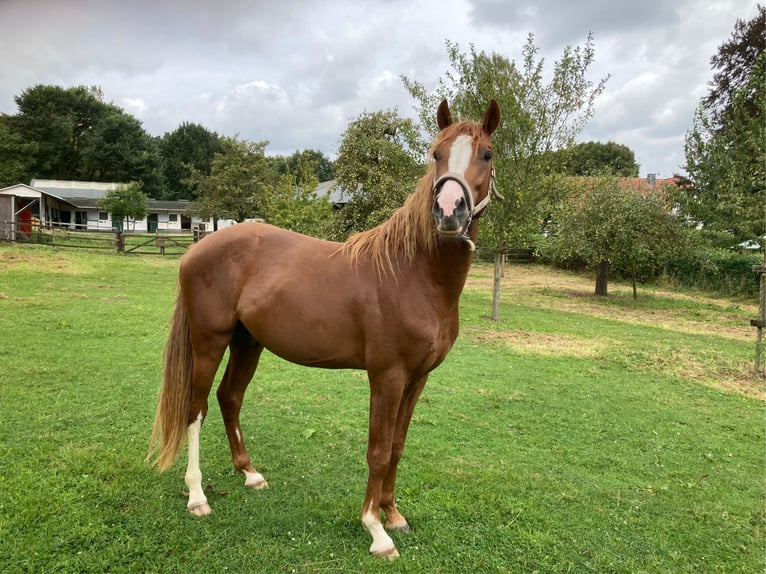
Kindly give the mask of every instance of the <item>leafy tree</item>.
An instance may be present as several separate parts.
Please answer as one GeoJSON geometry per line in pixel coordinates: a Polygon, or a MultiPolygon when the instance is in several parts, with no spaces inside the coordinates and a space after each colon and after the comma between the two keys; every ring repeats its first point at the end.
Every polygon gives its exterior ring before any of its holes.
{"type": "Polygon", "coordinates": [[[640,166],[636,163],[634,151],[628,147],[611,141],[607,143],[591,141],[572,145],[567,148],[554,151],[552,158],[555,171],[571,176],[584,176],[609,175],[627,177],[638,177],[640,166]]]}
{"type": "Polygon", "coordinates": [[[115,106],[108,106],[107,111],[93,128],[88,148],[82,153],[84,166],[82,172],[84,179],[102,181],[126,182],[131,181],[140,181],[145,193],[153,197],[161,197],[163,193],[163,183],[160,154],[156,142],[143,128],[140,121],[115,106]]]}
{"type": "Polygon", "coordinates": [[[123,184],[117,185],[115,189],[107,191],[104,197],[97,202],[99,208],[107,211],[112,214],[112,221],[117,223],[116,228],[123,229],[124,221],[126,217],[135,220],[142,219],[146,216],[148,196],[142,190],[142,184],[139,182],[133,182],[128,184],[123,184]]]}
{"type": "Polygon", "coordinates": [[[498,100],[504,119],[493,136],[498,187],[506,201],[493,203],[482,219],[478,246],[495,256],[495,282],[492,316],[497,321],[499,314],[500,274],[505,253],[511,250],[532,247],[540,237],[543,222],[551,208],[558,186],[545,177],[554,171],[550,151],[570,147],[593,112],[594,100],[604,89],[606,78],[594,85],[587,77],[587,72],[596,57],[591,34],[583,47],[566,47],[554,66],[547,85],[544,80],[544,60],[538,57],[539,50],[531,33],[522,51],[522,61],[519,65],[496,53],[477,52],[473,46],[464,53],[457,44],[447,41],[446,45],[452,68],[440,81],[435,93],[428,93],[422,84],[403,77],[406,88],[419,103],[419,115],[422,123],[432,134],[436,130],[433,112],[442,98],[448,98],[453,113],[468,118],[480,118],[491,98],[498,100]]]}
{"type": "Polygon", "coordinates": [[[30,159],[28,177],[48,177],[62,179],[81,179],[83,172],[83,151],[88,148],[93,127],[98,123],[104,114],[107,106],[104,101],[100,88],[80,86],[65,89],[58,86],[36,85],[15,98],[19,113],[10,117],[9,126],[16,136],[26,143],[35,145],[35,154],[30,159]]]}
{"type": "Polygon", "coordinates": [[[0,164],[10,164],[8,178],[12,174],[25,181],[35,178],[71,179],[128,182],[140,181],[147,193],[161,198],[162,186],[161,160],[154,140],[145,131],[138,120],[115,105],[105,103],[100,88],[79,86],[70,88],[44,85],[36,85],[15,98],[18,109],[17,115],[3,116],[0,132],[0,164]]]}
{"type": "Polygon", "coordinates": [[[13,118],[7,115],[0,115],[0,188],[31,180],[31,159],[36,155],[37,147],[36,143],[27,143],[11,126],[13,118]]]}
{"type": "Polygon", "coordinates": [[[761,237],[766,232],[764,217],[764,196],[766,189],[766,41],[763,30],[766,26],[766,10],[759,4],[757,16],[747,22],[738,20],[730,40],[723,44],[710,61],[715,72],[709,95],[702,99],[695,113],[693,129],[687,134],[685,143],[686,169],[694,186],[677,189],[676,200],[685,215],[703,224],[708,231],[731,233],[732,242],[761,237]]]}
{"type": "Polygon", "coordinates": [[[263,217],[266,209],[266,195],[279,179],[275,163],[264,156],[268,141],[254,142],[224,136],[220,141],[222,150],[214,155],[209,176],[192,166],[187,183],[194,192],[196,198],[188,208],[189,213],[206,219],[211,218],[216,222],[220,219],[232,219],[238,223],[247,219],[263,217]]]}
{"type": "Polygon", "coordinates": [[[334,235],[341,237],[351,231],[359,231],[371,228],[388,218],[393,212],[415,188],[417,181],[423,174],[423,167],[420,161],[426,148],[412,119],[402,119],[394,109],[371,113],[366,112],[350,123],[342,137],[335,168],[337,184],[349,192],[351,199],[340,212],[336,221],[334,235]]]}
{"type": "Polygon", "coordinates": [[[563,261],[574,258],[582,260],[591,268],[601,269],[597,272],[595,295],[608,295],[608,272],[610,268],[622,272],[632,278],[634,300],[637,296],[636,281],[654,277],[669,256],[683,254],[690,244],[688,232],[681,220],[670,213],[663,195],[657,191],[645,196],[620,186],[619,179],[608,177],[578,178],[568,180],[569,192],[553,213],[550,228],[551,238],[542,248],[545,254],[554,260],[563,261]]]}
{"type": "Polygon", "coordinates": [[[282,228],[317,237],[326,235],[328,226],[332,217],[332,206],[328,197],[317,197],[314,191],[319,183],[316,173],[316,166],[314,161],[309,159],[310,155],[300,156],[292,171],[281,175],[278,182],[271,188],[266,196],[265,207],[265,215],[267,222],[282,228]]]}
{"type": "Polygon", "coordinates": [[[185,181],[191,173],[190,166],[205,175],[209,175],[213,158],[216,152],[221,151],[220,138],[217,133],[211,131],[199,124],[184,122],[176,130],[164,134],[159,143],[159,147],[163,162],[163,171],[165,182],[165,189],[163,199],[175,200],[182,199],[190,200],[194,198],[192,190],[185,181]]]}
{"type": "Polygon", "coordinates": [[[299,167],[302,162],[310,162],[313,167],[316,177],[319,182],[325,182],[334,179],[334,163],[322,152],[318,150],[308,149],[301,151],[297,151],[285,159],[281,168],[281,173],[286,173],[295,172],[299,167]]]}

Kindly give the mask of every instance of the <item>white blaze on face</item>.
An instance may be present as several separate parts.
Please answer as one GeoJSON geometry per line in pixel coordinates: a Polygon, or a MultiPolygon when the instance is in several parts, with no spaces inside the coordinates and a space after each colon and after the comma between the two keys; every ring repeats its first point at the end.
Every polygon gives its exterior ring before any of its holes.
{"type": "Polygon", "coordinates": [[[456,138],[451,147],[448,163],[448,169],[450,172],[457,173],[464,177],[471,160],[473,151],[472,138],[467,135],[461,135],[456,138]]]}
{"type": "MultiPolygon", "coordinates": [[[[448,171],[464,177],[472,159],[473,151],[472,138],[467,135],[461,135],[456,138],[451,147],[448,162],[448,171]]],[[[443,211],[444,216],[448,217],[452,216],[456,208],[464,198],[464,193],[460,184],[453,180],[447,180],[442,187],[437,200],[438,205],[443,211]]]]}

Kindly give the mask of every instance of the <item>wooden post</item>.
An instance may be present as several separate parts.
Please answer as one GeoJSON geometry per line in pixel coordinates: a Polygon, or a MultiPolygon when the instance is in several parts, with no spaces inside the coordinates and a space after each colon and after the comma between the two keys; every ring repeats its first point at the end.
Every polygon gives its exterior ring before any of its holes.
{"type": "Polygon", "coordinates": [[[493,297],[491,319],[493,321],[499,321],[499,312],[500,298],[501,282],[504,265],[504,255],[496,252],[494,261],[493,292],[493,297]]]}
{"type": "Polygon", "coordinates": [[[758,275],[760,288],[759,313],[758,319],[754,319],[750,321],[751,326],[756,326],[756,344],[754,364],[754,375],[758,378],[766,379],[766,362],[764,359],[764,342],[763,331],[766,324],[766,250],[764,256],[764,264],[753,266],[752,270],[758,275]]]}
{"type": "Polygon", "coordinates": [[[160,254],[164,256],[165,252],[166,242],[164,237],[160,237],[158,232],[155,240],[156,244],[159,248],[160,252],[160,254]]]}
{"type": "Polygon", "coordinates": [[[116,241],[115,239],[116,246],[116,250],[120,253],[124,252],[125,245],[124,242],[124,236],[122,231],[118,230],[116,232],[116,241]]]}

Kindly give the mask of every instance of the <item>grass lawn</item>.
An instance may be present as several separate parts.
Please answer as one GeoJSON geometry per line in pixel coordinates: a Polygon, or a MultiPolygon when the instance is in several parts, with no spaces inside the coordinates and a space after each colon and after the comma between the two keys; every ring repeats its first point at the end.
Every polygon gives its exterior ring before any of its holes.
{"type": "Polygon", "coordinates": [[[233,471],[220,413],[213,404],[201,438],[202,471],[213,514],[198,520],[185,511],[183,459],[161,476],[143,462],[161,381],[162,350],[174,301],[178,259],[130,256],[0,244],[0,560],[2,572],[393,572],[456,573],[497,572],[752,573],[764,571],[766,458],[763,386],[751,380],[754,333],[747,320],[757,315],[755,303],[655,287],[642,289],[634,302],[628,285],[612,283],[609,299],[592,298],[593,279],[536,266],[508,266],[499,323],[489,323],[491,267],[475,264],[462,299],[462,333],[446,362],[433,373],[415,412],[397,486],[398,503],[415,532],[393,536],[403,557],[391,564],[368,556],[370,541],[358,518],[364,493],[368,389],[364,372],[306,369],[266,355],[246,398],[241,419],[253,460],[272,487],[258,492],[245,489],[243,477],[233,471]]]}

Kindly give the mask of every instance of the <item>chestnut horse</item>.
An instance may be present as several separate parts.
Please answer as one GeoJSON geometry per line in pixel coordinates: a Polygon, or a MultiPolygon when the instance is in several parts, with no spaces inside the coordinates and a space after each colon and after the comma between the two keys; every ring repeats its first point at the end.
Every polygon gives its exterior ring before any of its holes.
{"type": "Polygon", "coordinates": [[[199,436],[208,408],[208,397],[219,364],[228,346],[229,360],[217,393],[235,468],[244,473],[246,486],[258,489],[268,486],[263,476],[252,466],[238,418],[244,394],[264,348],[291,362],[312,367],[365,369],[370,387],[367,487],[361,513],[362,524],[372,537],[371,554],[392,558],[399,554],[386,530],[409,531],[408,523],[395,504],[394,485],[412,413],[430,372],[443,361],[458,335],[458,301],[469,271],[479,217],[488,204],[494,176],[490,137],[500,122],[500,107],[492,100],[481,123],[453,122],[446,100],[438,107],[437,120],[440,131],[431,150],[433,160],[416,189],[388,221],[341,244],[312,238],[261,223],[242,223],[215,232],[191,248],[180,263],[179,292],[165,353],[164,377],[148,459],[156,455],[160,472],[168,468],[188,440],[188,467],[184,478],[189,490],[188,510],[198,517],[212,512],[203,490],[199,460],[199,436]],[[381,508],[385,514],[385,529],[381,519],[381,508]]]}

